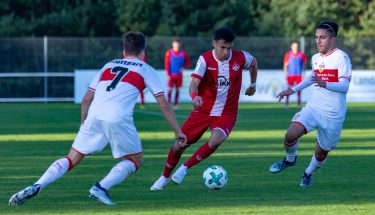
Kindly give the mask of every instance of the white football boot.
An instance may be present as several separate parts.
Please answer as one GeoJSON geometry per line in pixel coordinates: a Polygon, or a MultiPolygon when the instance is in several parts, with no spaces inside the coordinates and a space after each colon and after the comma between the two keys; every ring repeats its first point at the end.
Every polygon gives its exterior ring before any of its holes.
{"type": "Polygon", "coordinates": [[[188,168],[186,166],[182,165],[175,171],[176,172],[172,175],[171,180],[171,181],[178,185],[179,184],[181,184],[188,171],[188,168]]]}
{"type": "Polygon", "coordinates": [[[12,196],[9,201],[9,205],[20,205],[24,204],[27,200],[35,196],[39,193],[41,187],[39,184],[35,184],[25,188],[12,196]]]}
{"type": "Polygon", "coordinates": [[[165,176],[162,175],[158,180],[154,182],[155,183],[151,186],[150,190],[153,191],[163,190],[165,186],[169,183],[170,179],[165,177],[165,176]]]}
{"type": "Polygon", "coordinates": [[[116,203],[111,200],[106,189],[102,188],[99,183],[97,183],[93,186],[92,186],[89,192],[89,198],[96,200],[101,203],[103,204],[112,206],[117,205],[116,203]]]}

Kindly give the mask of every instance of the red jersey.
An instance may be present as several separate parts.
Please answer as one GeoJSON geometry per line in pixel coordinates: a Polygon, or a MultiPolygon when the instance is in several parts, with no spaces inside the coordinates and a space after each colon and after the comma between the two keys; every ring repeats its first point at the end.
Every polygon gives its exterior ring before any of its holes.
{"type": "Polygon", "coordinates": [[[238,102],[240,94],[242,82],[242,69],[249,69],[252,61],[253,61],[253,56],[244,51],[240,51],[232,50],[227,61],[220,61],[214,57],[214,50],[210,50],[202,54],[199,58],[195,69],[192,75],[192,77],[200,79],[201,83],[199,84],[198,95],[202,97],[203,102],[202,106],[198,111],[208,113],[212,116],[233,115],[237,115],[238,109],[238,102]]]}

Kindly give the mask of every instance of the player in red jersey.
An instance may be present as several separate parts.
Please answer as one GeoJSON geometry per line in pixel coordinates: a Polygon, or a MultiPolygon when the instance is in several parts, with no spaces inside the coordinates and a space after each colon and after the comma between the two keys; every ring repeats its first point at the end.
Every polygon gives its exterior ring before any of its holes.
{"type": "Polygon", "coordinates": [[[164,96],[163,88],[155,70],[150,65],[140,60],[144,54],[146,37],[140,32],[129,32],[124,35],[124,43],[125,59],[116,59],[109,62],[101,69],[91,83],[83,99],[81,109],[81,127],[67,156],[59,159],[52,163],[42,176],[33,185],[29,186],[13,195],[9,201],[9,205],[21,205],[27,200],[37,195],[44,187],[60,178],[79,163],[87,155],[94,154],[102,151],[109,143],[111,146],[113,157],[120,160],[103,179],[95,184],[89,191],[89,197],[107,205],[115,205],[108,195],[108,190],[112,187],[120,183],[136,172],[142,163],[142,146],[136,129],[133,122],[133,110],[140,92],[147,86],[153,94],[160,106],[160,108],[166,119],[173,129],[178,143],[184,145],[186,142],[186,137],[182,132],[168,103],[164,96]]]}
{"type": "Polygon", "coordinates": [[[235,34],[230,28],[221,28],[215,31],[212,43],[215,49],[205,52],[200,56],[193,74],[189,89],[194,108],[190,115],[182,126],[183,133],[187,136],[187,144],[174,143],[169,152],[163,173],[159,179],[152,185],[151,190],[162,190],[169,183],[170,174],[178,163],[183,152],[191,145],[198,141],[209,127],[211,131],[211,135],[209,141],[204,144],[180,167],[176,170],[171,179],[175,184],[180,184],[187,173],[188,169],[210,156],[228,137],[236,121],[238,109],[238,103],[242,81],[242,70],[247,68],[250,72],[251,85],[246,89],[245,95],[252,96],[256,91],[257,65],[256,59],[248,53],[243,51],[232,50],[235,34]]]}
{"type": "Polygon", "coordinates": [[[172,91],[174,87],[175,89],[174,109],[178,109],[179,90],[182,86],[183,76],[182,71],[183,73],[183,69],[188,69],[190,63],[190,59],[189,57],[184,50],[181,49],[181,43],[179,39],[175,38],[172,42],[172,49],[170,49],[166,52],[165,57],[165,68],[168,78],[168,102],[171,103],[172,91]]]}
{"type": "MultiPolygon", "coordinates": [[[[287,82],[288,88],[290,88],[298,84],[302,81],[302,73],[305,69],[306,61],[306,57],[304,53],[303,52],[299,52],[298,48],[298,44],[295,40],[291,44],[291,50],[287,52],[286,53],[284,57],[283,69],[286,75],[287,82]]],[[[297,94],[297,103],[299,110],[301,107],[301,94],[300,90],[297,94]]],[[[288,109],[289,105],[289,96],[286,97],[285,105],[285,109],[288,109]]]]}

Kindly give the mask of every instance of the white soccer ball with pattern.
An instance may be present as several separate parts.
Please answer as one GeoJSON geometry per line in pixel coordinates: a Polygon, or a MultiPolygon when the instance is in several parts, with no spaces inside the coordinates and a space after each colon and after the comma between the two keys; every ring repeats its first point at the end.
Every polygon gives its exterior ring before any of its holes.
{"type": "Polygon", "coordinates": [[[213,189],[218,190],[224,187],[226,184],[228,180],[228,175],[226,171],[222,166],[216,165],[210,165],[203,173],[203,181],[206,186],[210,189],[213,189]]]}

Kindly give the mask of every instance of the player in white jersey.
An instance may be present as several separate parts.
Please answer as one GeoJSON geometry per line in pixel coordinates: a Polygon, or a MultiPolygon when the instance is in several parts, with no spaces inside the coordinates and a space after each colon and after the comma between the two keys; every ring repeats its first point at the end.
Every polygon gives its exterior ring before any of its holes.
{"type": "Polygon", "coordinates": [[[66,157],[56,160],[46,171],[38,181],[15,194],[9,200],[9,205],[21,205],[27,200],[38,194],[44,187],[62,177],[66,172],[74,167],[87,155],[93,154],[101,151],[110,143],[114,159],[121,159],[121,161],[112,168],[108,175],[91,187],[89,193],[89,197],[94,199],[103,204],[112,205],[116,204],[110,199],[107,191],[115,185],[123,181],[135,172],[142,165],[142,149],[140,140],[133,122],[133,110],[139,93],[147,86],[157,100],[166,119],[173,129],[178,143],[183,144],[186,142],[186,137],[182,132],[168,103],[164,96],[163,88],[154,69],[146,63],[140,60],[144,56],[145,42],[145,36],[140,32],[129,32],[124,35],[124,53],[127,57],[123,59],[112,60],[104,66],[96,76],[90,85],[88,90],[83,99],[81,111],[81,126],[70,151],[66,157]]]}
{"type": "Polygon", "coordinates": [[[346,113],[346,95],[348,91],[351,78],[351,63],[347,54],[336,47],[336,40],[338,29],[338,25],[334,22],[326,21],[319,24],[316,30],[316,44],[319,52],[312,57],[312,71],[301,83],[294,87],[281,92],[277,96],[280,102],[283,98],[314,84],[312,94],[304,108],[294,116],[285,136],[284,142],[284,146],[286,153],[286,157],[282,160],[271,165],[270,170],[273,173],[278,173],[290,166],[294,166],[296,162],[296,155],[299,142],[299,138],[305,134],[317,129],[315,154],[313,155],[310,163],[303,175],[300,185],[302,187],[312,186],[312,176],[325,162],[329,151],[335,149],[339,140],[346,113]]]}

